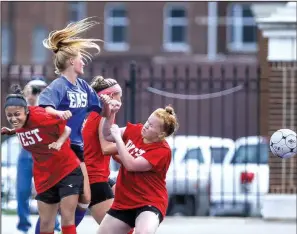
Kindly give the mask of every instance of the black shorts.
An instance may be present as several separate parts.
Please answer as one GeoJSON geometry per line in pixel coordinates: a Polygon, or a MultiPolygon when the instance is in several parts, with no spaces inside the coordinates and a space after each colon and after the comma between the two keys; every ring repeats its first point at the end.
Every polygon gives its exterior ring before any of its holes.
{"type": "Polygon", "coordinates": [[[132,228],[134,228],[136,219],[142,212],[146,211],[150,211],[158,215],[159,221],[160,224],[163,220],[163,216],[159,209],[155,208],[157,207],[146,205],[148,206],[145,206],[133,209],[125,210],[121,210],[109,209],[109,211],[107,213],[113,217],[118,219],[129,225],[132,228]]]}
{"type": "Polygon", "coordinates": [[[108,184],[109,184],[111,188],[116,184],[116,181],[110,178],[108,180],[108,184]]]}
{"type": "Polygon", "coordinates": [[[112,190],[111,187],[108,182],[102,182],[98,183],[90,184],[91,196],[91,201],[89,205],[89,209],[90,208],[95,205],[104,201],[114,198],[114,195],[112,190]]]}
{"type": "Polygon", "coordinates": [[[79,166],[69,174],[66,176],[55,185],[49,189],[44,192],[41,193],[36,196],[35,199],[43,202],[49,204],[53,204],[58,203],[65,197],[72,195],[81,194],[83,191],[83,185],[84,179],[80,166],[79,166]]]}
{"type": "Polygon", "coordinates": [[[83,147],[78,145],[72,144],[71,143],[71,148],[74,152],[81,162],[84,162],[84,154],[83,147]]]}

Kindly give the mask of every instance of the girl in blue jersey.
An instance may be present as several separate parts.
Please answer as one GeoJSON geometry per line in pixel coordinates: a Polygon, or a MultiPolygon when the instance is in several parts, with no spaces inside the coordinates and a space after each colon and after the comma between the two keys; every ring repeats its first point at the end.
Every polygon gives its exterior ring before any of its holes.
{"type": "Polygon", "coordinates": [[[61,30],[51,32],[48,38],[43,41],[43,45],[54,52],[54,57],[55,73],[59,75],[41,94],[39,98],[39,105],[45,108],[47,112],[59,116],[63,119],[68,120],[67,125],[72,129],[70,137],[71,143],[71,147],[81,161],[81,166],[84,176],[84,194],[81,196],[75,216],[76,226],[80,223],[84,216],[86,210],[90,201],[90,189],[88,177],[83,155],[83,142],[81,130],[83,122],[87,113],[93,111],[98,112],[101,116],[105,116],[109,112],[108,107],[102,109],[101,103],[99,98],[95,91],[88,85],[86,81],[78,77],[84,74],[84,59],[91,59],[91,54],[85,50],[92,48],[100,52],[100,48],[94,41],[102,41],[98,39],[88,39],[80,38],[79,34],[96,25],[98,23],[87,18],[78,22],[67,25],[67,27],[61,30]]]}

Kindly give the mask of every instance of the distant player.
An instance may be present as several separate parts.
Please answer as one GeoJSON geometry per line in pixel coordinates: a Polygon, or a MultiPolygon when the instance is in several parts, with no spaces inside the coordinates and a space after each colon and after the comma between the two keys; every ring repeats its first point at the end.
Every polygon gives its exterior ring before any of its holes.
{"type": "Polygon", "coordinates": [[[78,198],[83,189],[83,175],[80,166],[79,160],[71,149],[69,137],[71,129],[66,126],[66,121],[57,116],[46,113],[45,109],[37,106],[28,106],[26,100],[22,94],[20,87],[15,87],[14,93],[7,96],[4,106],[7,119],[13,128],[9,133],[16,132],[24,149],[31,153],[33,158],[33,175],[35,186],[37,193],[36,199],[38,203],[38,209],[40,217],[40,234],[54,234],[55,221],[58,210],[60,208],[62,223],[62,230],[63,234],[76,234],[75,220],[74,217],[76,207],[78,203],[78,198]]]}
{"type": "MultiPolygon", "coordinates": [[[[111,109],[112,113],[103,124],[103,134],[106,140],[111,141],[116,143],[119,158],[122,164],[116,182],[116,187],[115,198],[111,208],[107,213],[102,222],[99,228],[99,234],[126,234],[131,228],[135,227],[135,233],[155,233],[159,225],[165,216],[168,205],[168,195],[166,187],[166,176],[171,160],[171,149],[164,138],[174,133],[178,126],[177,120],[173,108],[169,106],[155,110],[150,116],[145,124],[132,124],[128,123],[126,127],[120,129],[117,125],[113,124],[116,113],[121,105],[114,105],[111,109]]],[[[108,97],[103,97],[104,102],[109,103],[110,101],[108,97]]]]}

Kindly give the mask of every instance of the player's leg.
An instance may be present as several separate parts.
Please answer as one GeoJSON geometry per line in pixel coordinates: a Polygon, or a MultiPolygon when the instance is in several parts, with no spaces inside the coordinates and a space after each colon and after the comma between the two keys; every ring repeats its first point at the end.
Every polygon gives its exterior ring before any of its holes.
{"type": "Polygon", "coordinates": [[[163,217],[160,211],[156,208],[152,206],[144,206],[146,207],[139,208],[137,212],[135,224],[135,234],[155,234],[159,226],[159,225],[162,221],[163,217]]]}
{"type": "Polygon", "coordinates": [[[38,208],[40,219],[40,234],[46,233],[47,234],[52,233],[52,234],[54,233],[55,219],[59,208],[59,204],[58,203],[54,204],[48,204],[41,201],[38,201],[38,208]]]}
{"type": "MultiPolygon", "coordinates": [[[[110,186],[113,192],[114,195],[115,193],[116,184],[115,180],[111,179],[112,178],[109,178],[108,183],[110,186]]],[[[129,232],[126,234],[133,234],[134,232],[134,228],[131,228],[129,232]]]]}
{"type": "MultiPolygon", "coordinates": [[[[59,232],[61,231],[60,227],[60,223],[58,219],[58,215],[56,215],[55,224],[54,230],[59,232]]],[[[35,234],[40,234],[40,217],[39,217],[36,223],[35,230],[35,234]]]]}
{"type": "Polygon", "coordinates": [[[90,203],[91,197],[91,195],[89,181],[86,166],[84,162],[84,159],[83,150],[80,146],[72,144],[71,143],[71,147],[74,152],[81,162],[80,166],[84,177],[84,184],[83,191],[80,195],[79,198],[79,202],[75,212],[75,225],[78,226],[84,217],[90,203]]]}
{"type": "Polygon", "coordinates": [[[108,183],[104,182],[100,182],[102,183],[95,183],[90,185],[91,191],[91,202],[89,206],[89,208],[91,212],[91,214],[98,224],[100,225],[100,224],[107,212],[110,208],[113,202],[114,195],[111,188],[108,183]]]}
{"type": "Polygon", "coordinates": [[[77,207],[78,203],[79,195],[82,192],[84,180],[81,168],[79,167],[78,167],[58,183],[59,192],[59,196],[61,200],[60,205],[60,210],[62,226],[62,233],[65,234],[76,234],[75,217],[75,211],[77,207]]]}
{"type": "Polygon", "coordinates": [[[128,213],[130,212],[114,210],[110,209],[104,217],[99,227],[97,234],[127,234],[131,228],[131,225],[133,225],[133,219],[135,218],[135,214],[133,217],[128,213]],[[128,222],[129,223],[131,224],[129,226],[128,222]]]}
{"type": "Polygon", "coordinates": [[[80,166],[84,177],[84,181],[83,194],[80,196],[80,200],[79,198],[80,203],[86,204],[90,205],[89,204],[91,200],[91,193],[89,180],[86,166],[84,162],[81,162],[80,166]]]}
{"type": "Polygon", "coordinates": [[[77,206],[79,194],[75,195],[70,195],[62,198],[60,205],[61,222],[62,228],[62,233],[65,234],[76,234],[75,217],[75,211],[77,206]]]}
{"type": "Polygon", "coordinates": [[[27,232],[31,226],[29,219],[30,212],[29,201],[31,195],[32,183],[32,166],[33,162],[31,156],[31,154],[27,151],[23,149],[21,151],[18,159],[17,170],[16,192],[17,198],[17,211],[19,218],[19,222],[17,226],[17,229],[24,232],[27,232]]]}
{"type": "MultiPolygon", "coordinates": [[[[115,193],[116,184],[115,180],[114,180],[110,178],[109,177],[108,183],[110,186],[113,192],[114,195],[115,193]]],[[[134,232],[134,228],[130,228],[132,229],[126,234],[133,234],[134,232]]]]}
{"type": "Polygon", "coordinates": [[[56,218],[59,207],[60,198],[59,197],[58,190],[56,186],[53,186],[53,187],[44,192],[37,195],[35,199],[37,200],[40,219],[40,234],[47,233],[54,233],[55,220],[56,218]]]}

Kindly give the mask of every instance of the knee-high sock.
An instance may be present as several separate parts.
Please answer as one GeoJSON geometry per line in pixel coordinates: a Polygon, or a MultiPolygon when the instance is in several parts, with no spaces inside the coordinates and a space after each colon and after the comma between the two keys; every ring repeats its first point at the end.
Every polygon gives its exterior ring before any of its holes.
{"type": "Polygon", "coordinates": [[[75,225],[71,225],[69,226],[62,226],[62,233],[65,234],[76,234],[77,232],[76,233],[76,229],[75,225]]]}

